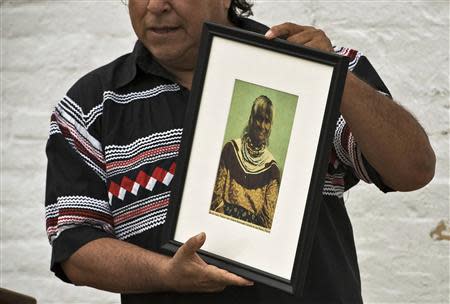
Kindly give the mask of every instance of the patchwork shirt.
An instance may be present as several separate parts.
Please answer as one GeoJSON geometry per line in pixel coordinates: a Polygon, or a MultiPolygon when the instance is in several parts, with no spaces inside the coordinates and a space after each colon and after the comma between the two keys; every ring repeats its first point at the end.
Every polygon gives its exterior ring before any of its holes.
{"type": "MultiPolygon", "coordinates": [[[[50,134],[47,145],[48,164],[45,208],[47,233],[52,249],[51,270],[64,281],[69,281],[60,265],[83,245],[95,239],[107,237],[119,239],[153,251],[159,251],[161,229],[164,224],[171,191],[171,182],[176,169],[176,162],[183,130],[183,124],[189,91],[177,83],[174,78],[156,62],[142,43],[138,41],[133,51],[104,66],[89,73],[75,83],[57,105],[51,117],[50,134]]],[[[361,180],[375,184],[383,191],[391,190],[381,182],[379,175],[366,161],[342,115],[337,123],[323,192],[323,196],[311,258],[307,273],[305,296],[300,300],[274,289],[257,284],[252,287],[227,287],[224,292],[216,294],[183,294],[167,293],[132,295],[122,295],[122,303],[274,303],[315,303],[319,298],[321,303],[361,303],[361,286],[352,229],[344,204],[343,193],[361,180]]],[[[335,52],[350,58],[349,70],[383,94],[390,93],[365,56],[355,50],[338,47],[335,52]]],[[[264,34],[268,27],[248,19],[239,19],[237,25],[242,28],[264,34]]]]}

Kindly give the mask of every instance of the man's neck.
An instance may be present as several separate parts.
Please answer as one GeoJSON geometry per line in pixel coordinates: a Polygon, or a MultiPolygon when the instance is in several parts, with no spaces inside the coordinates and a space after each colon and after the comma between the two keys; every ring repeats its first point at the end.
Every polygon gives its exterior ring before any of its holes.
{"type": "Polygon", "coordinates": [[[172,68],[163,64],[161,64],[169,73],[173,75],[178,83],[190,91],[191,90],[192,82],[192,78],[194,78],[194,72],[195,68],[194,66],[185,68],[172,68]]]}
{"type": "Polygon", "coordinates": [[[175,72],[168,69],[168,71],[174,75],[177,81],[180,85],[184,87],[190,91],[191,89],[194,72],[194,68],[190,69],[182,70],[180,70],[175,71],[175,72]]]}

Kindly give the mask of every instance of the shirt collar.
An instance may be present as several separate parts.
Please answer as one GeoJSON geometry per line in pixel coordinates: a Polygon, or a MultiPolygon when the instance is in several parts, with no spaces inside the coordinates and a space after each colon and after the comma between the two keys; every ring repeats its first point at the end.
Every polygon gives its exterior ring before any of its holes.
{"type": "MultiPolygon", "coordinates": [[[[176,83],[175,77],[165,69],[154,59],[152,55],[140,40],[137,40],[132,53],[126,59],[125,64],[118,68],[115,74],[116,76],[114,80],[115,86],[117,88],[127,85],[136,77],[137,73],[142,72],[148,74],[150,74],[167,79],[176,83]]],[[[266,26],[253,20],[246,18],[238,18],[233,22],[240,28],[257,33],[264,34],[269,28],[266,26]]]]}

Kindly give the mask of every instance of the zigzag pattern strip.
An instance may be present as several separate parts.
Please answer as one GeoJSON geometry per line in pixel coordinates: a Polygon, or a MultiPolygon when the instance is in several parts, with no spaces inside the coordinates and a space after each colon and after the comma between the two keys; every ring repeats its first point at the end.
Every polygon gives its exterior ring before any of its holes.
{"type": "Polygon", "coordinates": [[[142,152],[153,148],[176,143],[180,143],[182,135],[183,129],[181,128],[179,129],[174,129],[167,131],[153,134],[144,138],[140,138],[129,144],[121,146],[117,145],[109,145],[105,147],[105,153],[106,161],[109,162],[120,159],[127,159],[133,157],[142,152]]]}
{"type": "Polygon", "coordinates": [[[113,229],[113,218],[110,211],[109,206],[107,201],[100,200],[84,196],[67,196],[65,197],[58,197],[57,202],[46,207],[46,227],[47,233],[50,243],[63,231],[69,227],[80,225],[88,225],[103,229],[108,232],[112,233],[113,229]]]}
{"type": "Polygon", "coordinates": [[[179,84],[169,84],[167,85],[160,85],[152,89],[144,91],[125,94],[120,94],[110,91],[105,91],[103,94],[103,99],[101,103],[94,107],[86,114],[84,114],[82,108],[68,96],[64,96],[58,105],[59,108],[68,113],[81,125],[87,130],[103,112],[104,103],[108,100],[118,103],[123,104],[142,99],[154,97],[165,92],[170,92],[179,91],[180,89],[179,84]]]}
{"type": "Polygon", "coordinates": [[[102,212],[108,214],[111,212],[107,201],[100,200],[85,196],[66,196],[62,197],[57,197],[57,203],[46,206],[45,211],[46,217],[56,216],[58,211],[63,208],[70,208],[79,207],[85,209],[89,209],[95,211],[102,212]]]}
{"type": "Polygon", "coordinates": [[[69,223],[72,219],[77,220],[83,219],[87,218],[92,221],[100,221],[104,223],[110,223],[110,217],[105,215],[101,213],[89,211],[89,212],[84,211],[77,209],[67,209],[63,210],[60,210],[58,217],[53,218],[49,218],[46,223],[49,227],[53,227],[58,224],[65,223],[69,223]]]}
{"type": "Polygon", "coordinates": [[[175,144],[179,146],[181,140],[181,136],[171,138],[167,139],[158,139],[152,140],[137,147],[133,151],[127,152],[119,152],[115,151],[111,152],[109,151],[105,154],[107,162],[112,162],[122,160],[126,160],[134,157],[147,151],[154,149],[160,148],[166,146],[170,146],[175,144]]]}
{"type": "Polygon", "coordinates": [[[115,234],[119,239],[124,240],[128,238],[153,228],[164,224],[166,218],[167,212],[167,208],[164,208],[149,214],[141,217],[137,219],[132,223],[131,223],[125,227],[120,226],[116,227],[115,234]]]}
{"type": "Polygon", "coordinates": [[[345,173],[337,173],[333,174],[327,174],[325,179],[324,186],[322,190],[322,194],[325,195],[330,196],[343,197],[343,194],[345,190],[345,183],[344,179],[345,173]]]}
{"type": "Polygon", "coordinates": [[[61,131],[59,127],[56,122],[57,121],[51,121],[50,126],[49,132],[49,136],[51,136],[55,134],[61,134],[61,131]]]}
{"type": "Polygon", "coordinates": [[[105,91],[103,94],[103,101],[109,100],[113,100],[111,101],[122,104],[126,104],[136,100],[142,99],[149,98],[159,95],[160,93],[167,92],[179,91],[180,89],[179,84],[170,84],[168,85],[160,85],[154,88],[145,91],[128,93],[126,94],[118,94],[114,92],[110,91],[105,91]]]}
{"type": "Polygon", "coordinates": [[[62,218],[58,221],[58,225],[54,227],[47,229],[47,233],[50,244],[53,244],[54,240],[64,231],[67,229],[74,228],[82,226],[87,226],[98,229],[102,230],[111,234],[114,234],[114,230],[110,229],[111,225],[108,223],[96,220],[97,221],[93,221],[82,217],[77,218],[72,218],[68,219],[62,218]]]}
{"type": "Polygon", "coordinates": [[[334,137],[333,140],[333,144],[337,155],[341,161],[345,164],[349,166],[353,166],[347,152],[346,147],[347,149],[347,144],[343,142],[343,135],[345,134],[346,124],[345,120],[344,119],[341,115],[338,119],[334,137]]]}
{"type": "Polygon", "coordinates": [[[136,209],[131,210],[118,216],[114,217],[114,223],[116,227],[121,224],[128,221],[133,220],[141,216],[155,211],[162,208],[166,208],[168,206],[169,202],[169,198],[166,198],[161,200],[147,204],[136,209]]]}
{"type": "Polygon", "coordinates": [[[333,196],[341,198],[343,197],[343,192],[344,194],[345,188],[343,187],[338,187],[334,186],[324,185],[322,192],[323,195],[326,196],[333,196]]]}
{"type": "Polygon", "coordinates": [[[70,98],[67,95],[63,97],[63,98],[58,104],[56,107],[61,113],[66,113],[74,120],[80,125],[84,128],[86,128],[85,120],[83,118],[83,112],[80,106],[77,104],[70,98]]]}
{"type": "Polygon", "coordinates": [[[168,191],[148,197],[134,202],[130,204],[117,209],[113,210],[113,217],[115,217],[119,216],[123,214],[134,210],[152,203],[166,199],[170,198],[170,191],[168,191]]]}
{"type": "Polygon", "coordinates": [[[361,152],[352,134],[349,130],[347,125],[344,119],[341,114],[338,120],[334,138],[333,140],[333,144],[337,155],[342,162],[348,166],[352,167],[355,171],[356,176],[367,183],[371,183],[371,180],[368,175],[365,167],[363,161],[361,152]]]}
{"type": "Polygon", "coordinates": [[[137,155],[130,159],[126,160],[110,162],[106,164],[106,167],[107,171],[114,170],[112,169],[125,168],[131,166],[132,166],[137,163],[138,163],[144,159],[156,157],[162,155],[173,152],[178,152],[180,146],[179,144],[175,144],[173,145],[172,145],[160,147],[145,151],[137,155]]]}
{"type": "Polygon", "coordinates": [[[95,121],[98,117],[102,115],[103,111],[103,107],[104,101],[103,99],[102,103],[96,106],[90,110],[87,114],[83,115],[84,118],[87,126],[90,127],[95,121]]]}
{"type": "Polygon", "coordinates": [[[146,224],[146,222],[150,222],[156,218],[163,216],[165,217],[167,213],[168,208],[161,208],[159,209],[154,211],[150,213],[148,213],[142,216],[129,221],[115,227],[115,231],[118,236],[121,234],[128,233],[132,232],[135,228],[136,227],[141,226],[146,224]]]}
{"type": "Polygon", "coordinates": [[[116,226],[114,229],[118,236],[124,233],[128,233],[132,231],[134,227],[143,225],[147,222],[150,222],[160,217],[165,217],[167,214],[167,208],[161,208],[159,209],[154,211],[146,214],[140,217],[136,218],[132,220],[116,226]]]}
{"type": "Polygon", "coordinates": [[[106,158],[109,163],[116,162],[125,161],[131,158],[133,158],[146,152],[161,149],[165,148],[163,147],[179,146],[181,141],[181,136],[179,137],[168,140],[156,140],[136,148],[132,153],[126,154],[125,153],[121,154],[106,154],[106,158]]]}
{"type": "Polygon", "coordinates": [[[130,165],[123,167],[117,168],[107,172],[107,177],[112,177],[138,168],[142,166],[147,164],[154,163],[161,160],[170,159],[178,156],[178,152],[168,152],[170,153],[165,153],[152,157],[146,157],[130,165]]]}
{"type": "Polygon", "coordinates": [[[103,99],[102,103],[98,105],[91,109],[88,113],[84,115],[85,120],[88,127],[92,125],[97,118],[102,115],[104,103],[108,100],[121,104],[126,104],[137,100],[154,97],[162,93],[166,92],[170,92],[179,91],[180,87],[176,84],[171,84],[169,85],[161,85],[149,90],[144,91],[140,92],[134,92],[126,94],[118,94],[114,92],[110,91],[105,91],[103,94],[103,99]]]}

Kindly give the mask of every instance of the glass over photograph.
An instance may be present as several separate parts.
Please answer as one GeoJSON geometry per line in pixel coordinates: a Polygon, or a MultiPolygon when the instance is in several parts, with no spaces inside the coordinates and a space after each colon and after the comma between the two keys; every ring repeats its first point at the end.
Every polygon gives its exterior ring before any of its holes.
{"type": "Polygon", "coordinates": [[[274,218],[283,170],[298,100],[298,96],[284,92],[236,79],[233,92],[222,148],[209,214],[221,217],[265,231],[270,232],[274,218]]]}

